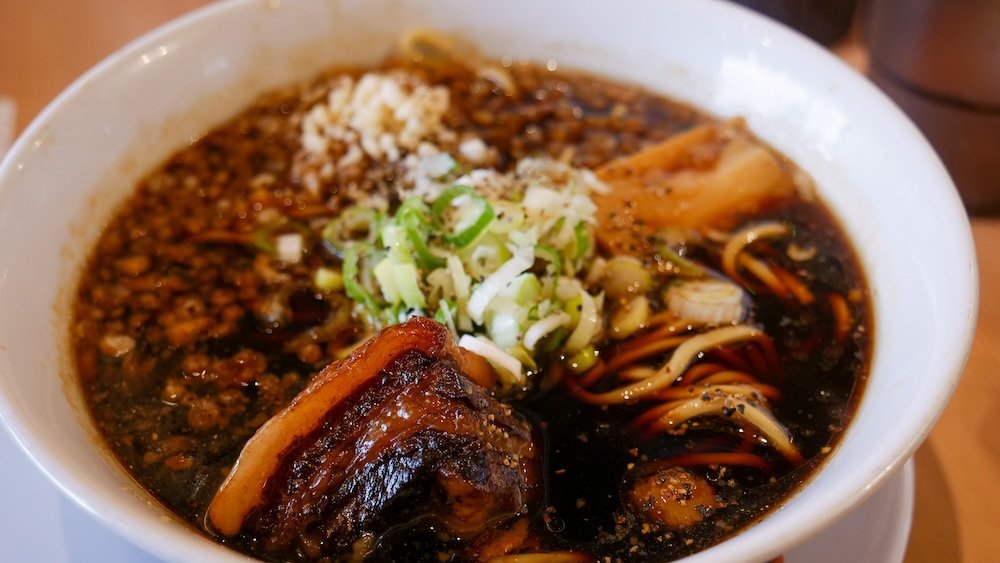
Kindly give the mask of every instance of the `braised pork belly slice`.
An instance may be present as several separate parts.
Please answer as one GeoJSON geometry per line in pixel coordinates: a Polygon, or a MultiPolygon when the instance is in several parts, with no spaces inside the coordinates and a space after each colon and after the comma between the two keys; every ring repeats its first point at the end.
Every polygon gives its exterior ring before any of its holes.
{"type": "Polygon", "coordinates": [[[459,539],[472,539],[494,526],[531,510],[539,487],[538,457],[529,425],[472,379],[488,383],[488,368],[465,355],[441,324],[419,318],[385,329],[348,358],[325,369],[286,409],[267,422],[246,445],[231,473],[211,503],[207,519],[212,528],[224,536],[246,535],[258,538],[269,551],[296,552],[306,557],[333,556],[376,542],[376,531],[423,520],[459,539]]]}

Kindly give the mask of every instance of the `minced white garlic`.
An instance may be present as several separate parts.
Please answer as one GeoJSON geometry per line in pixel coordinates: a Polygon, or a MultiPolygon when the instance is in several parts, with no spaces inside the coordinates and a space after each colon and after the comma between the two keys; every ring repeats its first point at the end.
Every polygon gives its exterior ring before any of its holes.
{"type": "Polygon", "coordinates": [[[109,334],[103,336],[98,344],[100,350],[105,356],[115,358],[121,357],[132,351],[136,345],[136,341],[131,337],[127,335],[115,334],[109,334]]]}
{"type": "Polygon", "coordinates": [[[290,264],[299,262],[301,258],[303,250],[303,238],[301,234],[297,233],[289,233],[278,236],[275,242],[278,258],[283,262],[290,264]]]}
{"type": "Polygon", "coordinates": [[[325,103],[318,104],[309,110],[302,123],[301,143],[304,149],[316,156],[325,155],[334,141],[343,143],[348,149],[338,162],[339,167],[358,163],[364,155],[377,160],[398,161],[404,153],[415,151],[422,141],[433,142],[453,138],[454,134],[444,126],[442,119],[449,106],[449,92],[444,86],[429,86],[407,73],[397,71],[384,73],[369,72],[356,81],[350,77],[341,77],[331,90],[325,103]]]}
{"type": "Polygon", "coordinates": [[[463,141],[459,146],[459,153],[470,162],[474,164],[481,164],[485,161],[487,154],[487,146],[480,138],[470,138],[463,141]]]}

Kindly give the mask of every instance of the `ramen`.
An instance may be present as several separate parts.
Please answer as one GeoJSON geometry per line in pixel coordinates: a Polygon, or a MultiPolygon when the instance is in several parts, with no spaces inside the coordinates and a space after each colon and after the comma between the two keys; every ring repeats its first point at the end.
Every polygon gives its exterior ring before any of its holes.
{"type": "Polygon", "coordinates": [[[713,545],[758,520],[809,478],[836,444],[865,386],[872,324],[868,291],[850,243],[796,165],[752,136],[740,120],[723,121],[638,87],[544,64],[481,58],[434,35],[413,33],[394,56],[372,69],[339,69],[271,94],[174,155],[146,178],[107,225],[80,280],[71,331],[80,381],[97,427],[114,455],[139,483],[177,515],[217,541],[264,560],[323,561],[599,560],[671,560],[713,545]]]}

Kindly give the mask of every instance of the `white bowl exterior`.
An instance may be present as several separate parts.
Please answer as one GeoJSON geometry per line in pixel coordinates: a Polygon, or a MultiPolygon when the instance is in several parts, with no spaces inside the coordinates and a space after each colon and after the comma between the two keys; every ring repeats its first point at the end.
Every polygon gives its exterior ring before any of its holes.
{"type": "Polygon", "coordinates": [[[956,384],[971,342],[977,299],[975,260],[967,218],[943,168],[919,133],[882,94],[829,54],[794,33],[753,14],[721,2],[689,0],[577,1],[493,0],[472,4],[459,0],[298,0],[234,0],[196,12],[125,47],[79,80],[38,117],[0,165],[0,414],[19,443],[66,493],[133,542],[170,561],[245,559],[189,531],[148,497],[94,444],[95,432],[71,378],[66,329],[77,273],[108,218],[142,175],[179,148],[249,104],[257,93],[309,76],[331,64],[372,63],[384,55],[402,32],[416,24],[466,36],[491,55],[547,61],[638,83],[724,116],[746,115],[753,130],[808,171],[857,246],[874,296],[876,353],[866,395],[836,454],[810,484],[751,530],[692,557],[686,561],[762,561],[806,539],[862,500],[907,458],[926,435],[956,384]]]}

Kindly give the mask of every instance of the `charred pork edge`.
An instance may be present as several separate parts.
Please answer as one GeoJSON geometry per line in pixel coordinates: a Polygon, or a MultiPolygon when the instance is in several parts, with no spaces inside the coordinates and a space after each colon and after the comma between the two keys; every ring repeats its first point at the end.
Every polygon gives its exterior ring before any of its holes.
{"type": "Polygon", "coordinates": [[[452,356],[457,359],[464,357],[445,327],[433,321],[417,317],[405,323],[387,328],[364,344],[344,360],[329,365],[284,409],[265,423],[245,445],[236,463],[212,500],[208,512],[208,521],[216,532],[229,536],[238,535],[247,516],[261,501],[268,480],[279,468],[282,454],[289,446],[316,430],[328,411],[350,396],[360,387],[378,374],[383,367],[410,351],[419,351],[434,359],[452,356]]]}

